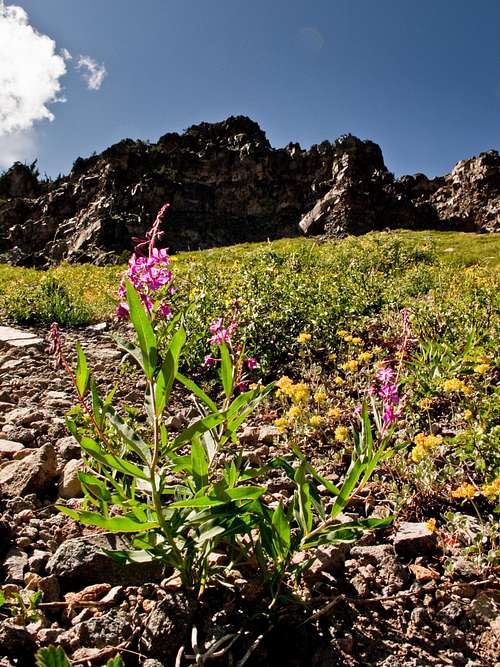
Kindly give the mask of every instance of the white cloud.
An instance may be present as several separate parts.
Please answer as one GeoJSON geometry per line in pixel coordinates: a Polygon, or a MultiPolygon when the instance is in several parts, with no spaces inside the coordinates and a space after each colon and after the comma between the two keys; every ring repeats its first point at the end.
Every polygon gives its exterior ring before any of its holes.
{"type": "Polygon", "coordinates": [[[14,141],[21,141],[19,133],[32,127],[34,122],[45,119],[51,121],[54,117],[48,105],[62,100],[59,95],[61,88],[60,79],[66,72],[64,57],[56,53],[56,44],[51,38],[36,31],[29,23],[27,13],[20,6],[6,5],[0,0],[0,135],[11,135],[6,144],[11,147],[7,152],[11,152],[14,147],[14,141]]]}
{"type": "Polygon", "coordinates": [[[62,58],[66,61],[72,60],[72,56],[70,52],[65,48],[63,48],[60,50],[60,54],[62,58]]]}
{"type": "Polygon", "coordinates": [[[35,133],[33,129],[23,130],[25,131],[14,132],[6,135],[0,136],[0,169],[9,168],[14,162],[19,161],[23,162],[27,161],[31,161],[36,158],[37,150],[37,142],[35,133]]]}
{"type": "Polygon", "coordinates": [[[104,64],[100,64],[95,60],[89,56],[83,56],[83,55],[78,58],[77,68],[85,71],[82,71],[82,76],[86,82],[89,90],[99,90],[107,73],[104,64]]]}

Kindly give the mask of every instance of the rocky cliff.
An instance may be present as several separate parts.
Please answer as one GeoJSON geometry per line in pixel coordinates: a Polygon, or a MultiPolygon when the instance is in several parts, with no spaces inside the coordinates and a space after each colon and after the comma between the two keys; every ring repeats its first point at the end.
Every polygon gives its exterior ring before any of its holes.
{"type": "Polygon", "coordinates": [[[164,242],[173,251],[296,235],[302,233],[341,236],[388,228],[447,228],[481,231],[500,230],[500,157],[495,150],[458,163],[450,175],[430,180],[422,174],[395,179],[386,168],[379,145],[348,135],[303,150],[297,143],[278,150],[271,147],[259,125],[240,115],[215,124],[203,123],[189,128],[182,134],[168,133],[153,144],[127,139],[92,157],[76,160],[69,175],[52,182],[40,182],[32,167],[16,164],[0,178],[0,252],[9,262],[42,265],[64,259],[101,262],[114,261],[131,248],[131,238],[142,235],[165,200],[171,203],[164,242]]]}

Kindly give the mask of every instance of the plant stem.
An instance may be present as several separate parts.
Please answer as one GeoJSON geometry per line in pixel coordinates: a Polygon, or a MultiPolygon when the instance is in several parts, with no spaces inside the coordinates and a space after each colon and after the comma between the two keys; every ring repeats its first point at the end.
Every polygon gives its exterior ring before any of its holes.
{"type": "Polygon", "coordinates": [[[151,462],[149,466],[150,474],[150,481],[152,492],[152,497],[159,524],[167,540],[174,552],[178,563],[182,563],[182,556],[180,551],[176,544],[169,527],[163,515],[161,497],[161,495],[157,487],[156,476],[159,459],[160,448],[159,427],[159,421],[155,407],[155,383],[149,380],[148,384],[151,400],[153,412],[152,427],[153,425],[153,454],[151,462]]]}

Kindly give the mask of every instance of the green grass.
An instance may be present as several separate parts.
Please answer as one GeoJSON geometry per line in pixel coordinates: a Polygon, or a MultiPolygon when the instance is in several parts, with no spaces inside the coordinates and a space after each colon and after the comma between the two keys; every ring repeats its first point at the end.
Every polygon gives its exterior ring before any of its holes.
{"type": "MultiPolygon", "coordinates": [[[[171,302],[174,312],[190,304],[185,321],[188,336],[183,365],[207,378],[201,362],[210,351],[208,326],[213,318],[229,315],[237,302],[240,339],[261,364],[256,377],[273,378],[284,373],[308,387],[308,405],[274,407],[276,418],[284,420],[286,440],[322,452],[325,459],[339,457],[353,445],[344,439],[342,428],[353,422],[355,409],[365,395],[379,364],[394,358],[400,340],[402,308],[409,309],[413,337],[402,377],[404,411],[397,438],[403,450],[381,469],[380,482],[391,507],[425,519],[436,517],[427,508],[439,506],[453,510],[459,518],[462,511],[474,515],[477,507],[485,534],[491,527],[495,499],[481,494],[499,477],[500,465],[498,449],[500,406],[498,387],[499,279],[500,236],[462,233],[397,231],[323,242],[315,239],[287,239],[175,255],[172,266],[177,291],[171,302]],[[470,483],[477,492],[476,505],[456,489],[470,483]],[[443,439],[429,445],[414,452],[420,441],[437,432],[443,439]],[[305,346],[297,337],[305,332],[311,336],[305,346]],[[300,415],[289,417],[289,410],[300,406],[300,415]],[[313,399],[318,392],[325,396],[320,404],[313,399]],[[448,391],[454,381],[460,389],[448,391]]],[[[47,272],[0,265],[0,315],[13,321],[46,324],[55,318],[68,325],[113,318],[120,275],[126,267],[64,264],[47,272]]],[[[483,547],[471,546],[478,563],[491,562],[483,547]]],[[[446,525],[456,525],[450,514],[446,525]]]]}

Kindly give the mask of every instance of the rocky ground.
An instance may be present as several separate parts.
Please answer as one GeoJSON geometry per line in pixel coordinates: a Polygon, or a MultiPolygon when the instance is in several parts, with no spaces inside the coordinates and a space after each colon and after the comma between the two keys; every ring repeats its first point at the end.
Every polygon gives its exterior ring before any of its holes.
{"type": "MultiPolygon", "coordinates": [[[[55,508],[56,501],[70,503],[81,494],[77,474],[81,464],[79,446],[65,430],[64,415],[75,403],[71,385],[64,371],[54,367],[41,332],[24,332],[16,339],[4,328],[0,333],[0,422],[0,589],[8,600],[18,599],[16,608],[0,606],[0,665],[33,665],[35,648],[51,644],[62,645],[75,665],[101,665],[118,650],[127,664],[151,667],[199,665],[297,666],[366,665],[403,666],[445,665],[496,666],[500,642],[500,589],[494,572],[478,572],[457,554],[453,575],[448,575],[435,534],[422,522],[397,522],[389,529],[367,535],[356,544],[320,548],[302,586],[300,604],[291,604],[269,613],[263,589],[252,577],[237,571],[228,574],[229,587],[209,588],[200,602],[187,599],[175,579],[156,565],[117,566],[98,551],[111,537],[77,525],[55,508]],[[29,609],[29,600],[39,590],[44,595],[35,615],[29,609]]],[[[143,388],[133,376],[119,372],[120,357],[104,324],[64,335],[66,348],[72,351],[78,337],[103,388],[119,383],[118,400],[139,403],[143,388]]],[[[262,416],[243,430],[249,456],[272,454],[276,445],[273,429],[262,416]]],[[[171,424],[183,424],[191,417],[189,398],[178,396],[171,424]]],[[[269,492],[280,498],[291,493],[286,481],[278,477],[269,480],[269,492]]],[[[362,513],[366,504],[362,498],[352,511],[362,513]]]]}

